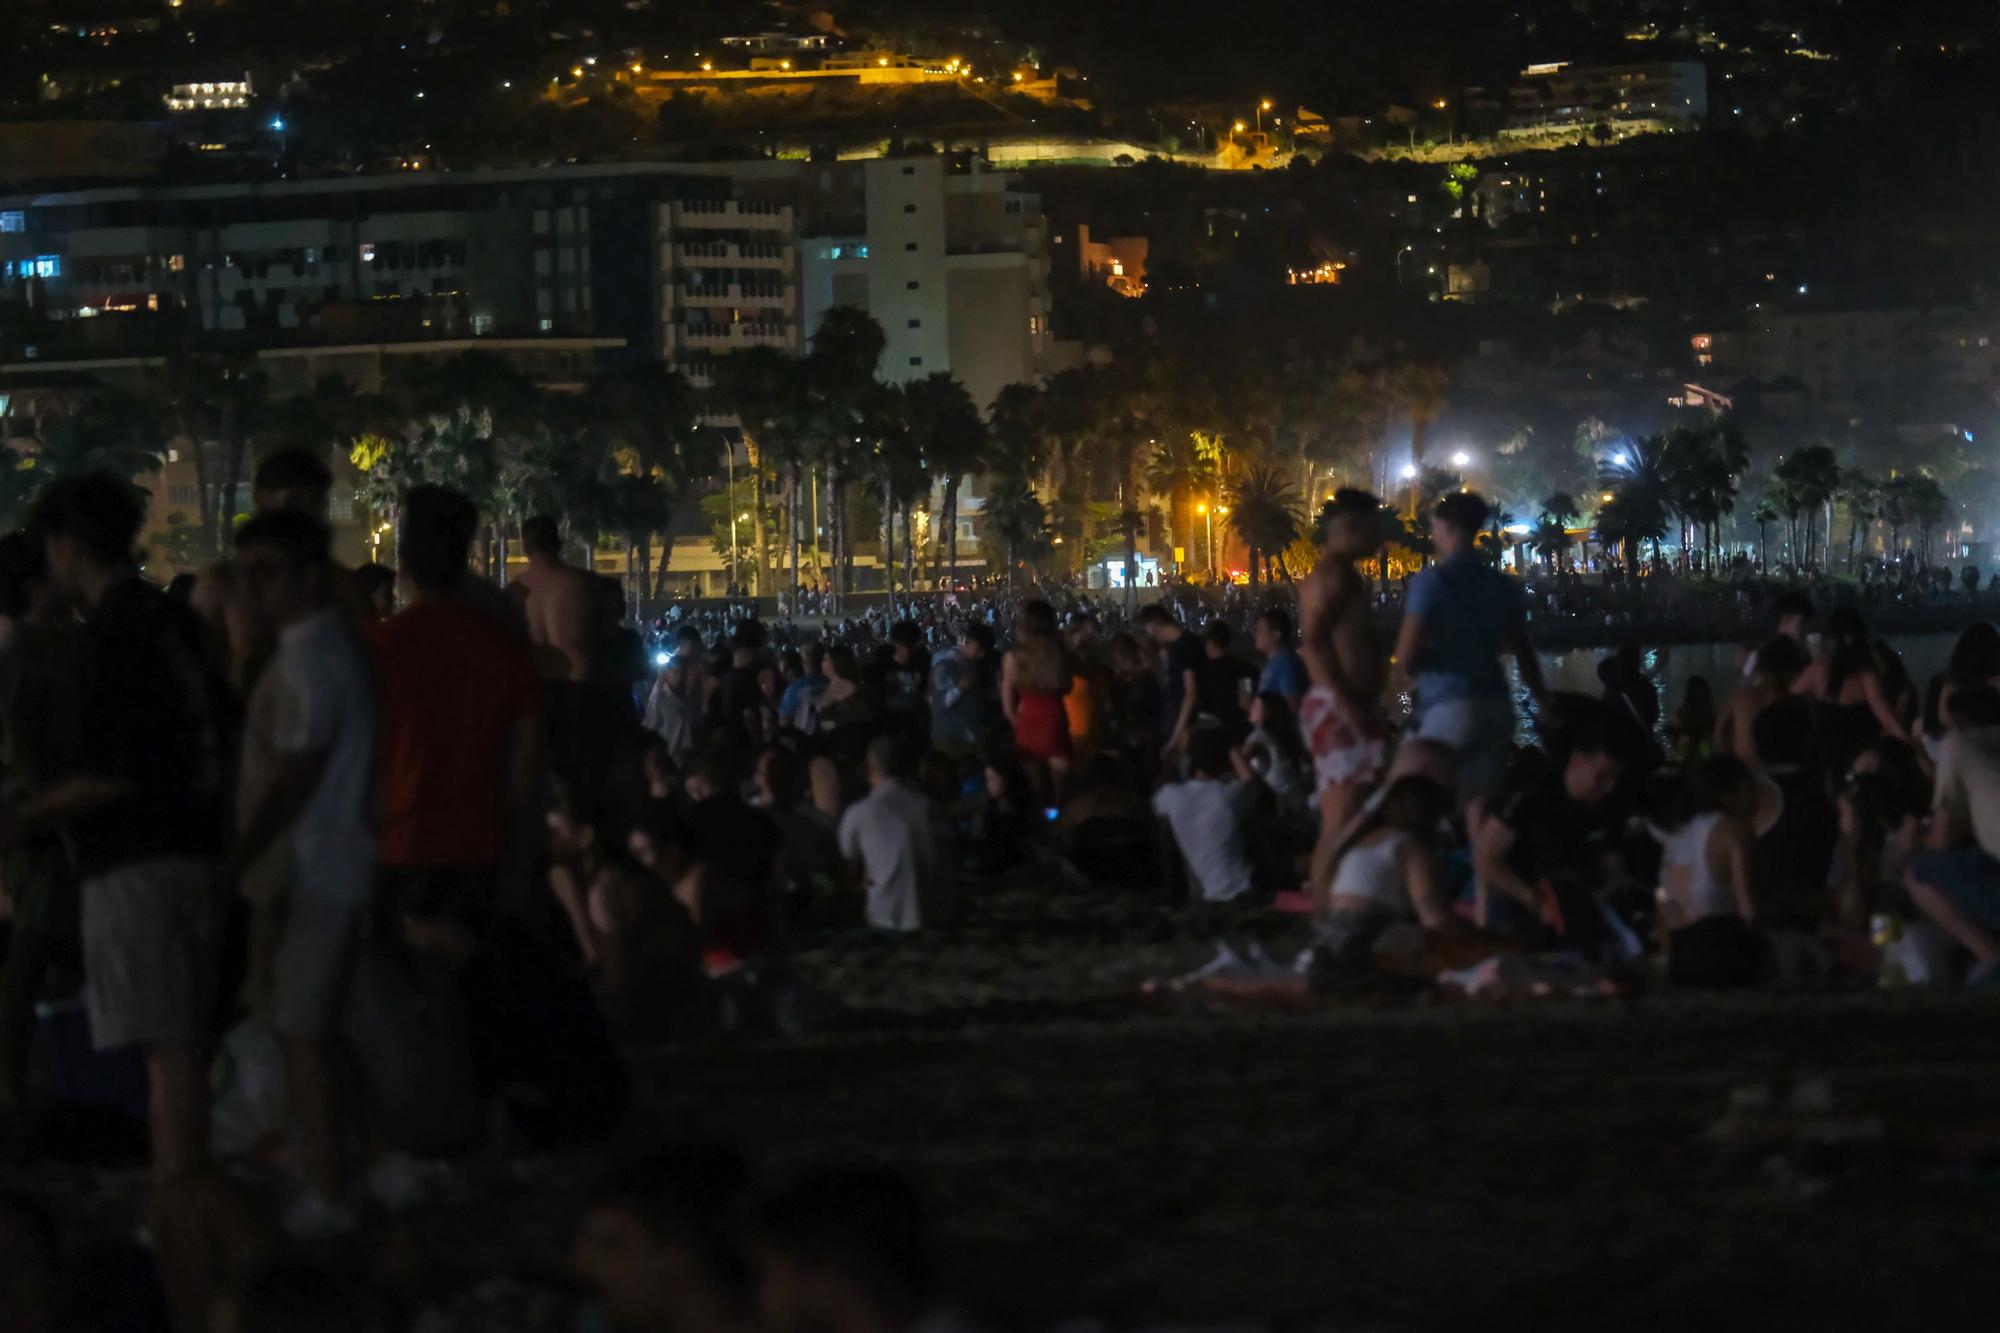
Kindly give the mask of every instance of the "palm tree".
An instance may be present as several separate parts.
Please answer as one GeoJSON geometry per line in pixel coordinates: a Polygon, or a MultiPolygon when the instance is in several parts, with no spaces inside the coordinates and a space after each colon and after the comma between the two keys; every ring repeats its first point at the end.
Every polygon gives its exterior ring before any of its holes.
{"type": "Polygon", "coordinates": [[[825,471],[833,569],[827,585],[834,593],[836,607],[852,585],[852,554],[848,537],[847,478],[878,446],[868,413],[877,388],[876,372],[887,340],[880,326],[865,312],[850,306],[836,306],[825,312],[813,336],[806,363],[817,405],[822,456],[818,461],[825,471]]]}
{"type": "Polygon", "coordinates": [[[1660,553],[1660,541],[1667,532],[1673,508],[1665,441],[1658,435],[1634,442],[1616,458],[1607,461],[1600,475],[1601,486],[1614,497],[1599,514],[1598,524],[1601,534],[1613,532],[1622,548],[1628,572],[1638,572],[1638,545],[1646,539],[1654,542],[1656,560],[1660,553]]]}
{"type": "Polygon", "coordinates": [[[1857,558],[1857,545],[1862,535],[1881,514],[1883,482],[1855,469],[1847,469],[1842,473],[1840,500],[1849,518],[1847,565],[1850,574],[1855,567],[1857,558]]]}
{"type": "Polygon", "coordinates": [[[1949,501],[1937,480],[1922,474],[1911,474],[1897,479],[1903,493],[1903,505],[1910,521],[1914,523],[1919,532],[1918,559],[1920,565],[1927,566],[1931,563],[1931,534],[1933,529],[1944,520],[1950,509],[1949,501]]]}
{"type": "Polygon", "coordinates": [[[1747,445],[1733,423],[1717,420],[1701,426],[1676,428],[1665,437],[1665,466],[1674,509],[1680,515],[1684,566],[1690,563],[1693,544],[1687,539],[1691,527],[1699,535],[1705,566],[1712,574],[1721,519],[1735,510],[1739,473],[1747,464],[1747,445]]]}
{"type": "MultiPolygon", "coordinates": [[[[785,477],[789,558],[792,587],[798,587],[801,535],[798,519],[802,475],[812,449],[815,404],[809,379],[798,359],[771,347],[754,347],[733,354],[719,361],[712,397],[716,406],[737,416],[753,460],[753,474],[769,467],[785,477]]],[[[755,487],[760,507],[763,487],[755,487]]],[[[763,516],[759,514],[760,540],[763,516]]]]}
{"type": "MultiPolygon", "coordinates": [[[[594,380],[588,395],[596,399],[623,472],[655,482],[650,492],[628,487],[619,505],[637,505],[644,496],[653,502],[652,524],[639,536],[642,551],[656,534],[662,545],[650,595],[662,597],[672,552],[674,514],[697,488],[715,476],[721,464],[721,435],[701,425],[699,395],[681,374],[649,359],[608,373],[594,380]]],[[[642,569],[633,589],[635,598],[647,593],[642,569]]],[[[644,517],[637,509],[631,510],[631,518],[644,517]]]]}
{"type": "Polygon", "coordinates": [[[1540,523],[1543,527],[1554,526],[1558,543],[1556,550],[1557,572],[1563,572],[1570,552],[1566,530],[1581,518],[1582,512],[1576,500],[1566,491],[1555,491],[1542,501],[1540,523]]]}
{"type": "Polygon", "coordinates": [[[985,541],[1002,549],[1009,591],[1014,587],[1014,574],[1020,554],[1037,546],[1046,527],[1047,515],[1042,503],[1025,477],[1010,473],[995,479],[979,511],[978,520],[985,541]]]}
{"type": "Polygon", "coordinates": [[[1802,568],[1817,567],[1814,559],[1816,520],[1819,510],[1830,502],[1839,485],[1840,471],[1832,449],[1824,445],[1816,445],[1795,451],[1780,460],[1773,475],[1792,506],[1804,517],[1805,535],[1802,568]]]}
{"type": "Polygon", "coordinates": [[[1546,567],[1553,567],[1557,573],[1561,573],[1569,544],[1566,527],[1551,514],[1544,512],[1526,542],[1537,551],[1546,567]]]}
{"type": "Polygon", "coordinates": [[[1146,484],[1153,494],[1167,497],[1169,519],[1174,545],[1185,550],[1197,546],[1195,538],[1196,497],[1213,495],[1216,481],[1211,453],[1203,446],[1203,437],[1197,432],[1176,430],[1155,444],[1144,474],[1146,484]]]}
{"type": "Polygon", "coordinates": [[[251,357],[231,357],[216,364],[212,388],[218,405],[218,427],[224,449],[223,470],[214,518],[213,547],[220,551],[230,538],[238,512],[239,493],[252,437],[268,426],[270,380],[251,357]]]}
{"type": "Polygon", "coordinates": [[[1759,502],[1751,517],[1758,524],[1759,547],[1759,570],[1768,572],[1767,525],[1776,522],[1780,516],[1768,498],[1759,502]]]}
{"type": "Polygon", "coordinates": [[[986,426],[965,387],[948,372],[939,371],[908,386],[906,393],[911,430],[921,468],[942,480],[940,519],[949,566],[954,572],[957,564],[957,522],[959,489],[965,477],[984,468],[987,436],[986,426]]]}
{"type": "Polygon", "coordinates": [[[44,419],[34,443],[32,470],[35,491],[55,481],[93,473],[106,473],[130,484],[135,493],[145,494],[135,479],[141,475],[160,470],[164,448],[136,437],[124,427],[130,404],[117,395],[104,394],[63,416],[44,419]]]}
{"type": "Polygon", "coordinates": [[[1446,372],[1435,365],[1412,363],[1400,368],[1394,380],[1396,395],[1407,411],[1410,423],[1412,464],[1420,470],[1424,467],[1425,449],[1430,428],[1436,421],[1450,386],[1450,379],[1446,372]]]}
{"type": "Polygon", "coordinates": [[[1230,523],[1249,548],[1251,586],[1258,584],[1261,560],[1288,547],[1302,532],[1296,493],[1280,468],[1264,461],[1250,464],[1230,489],[1230,523]]]}

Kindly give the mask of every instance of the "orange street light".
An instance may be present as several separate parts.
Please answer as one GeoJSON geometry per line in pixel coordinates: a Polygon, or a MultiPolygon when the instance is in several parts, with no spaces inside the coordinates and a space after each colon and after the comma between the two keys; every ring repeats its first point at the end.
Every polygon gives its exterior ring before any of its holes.
{"type": "Polygon", "coordinates": [[[1261,133],[1261,117],[1263,113],[1272,109],[1273,105],[1272,101],[1268,98],[1260,100],[1256,110],[1256,116],[1258,132],[1261,133]]]}

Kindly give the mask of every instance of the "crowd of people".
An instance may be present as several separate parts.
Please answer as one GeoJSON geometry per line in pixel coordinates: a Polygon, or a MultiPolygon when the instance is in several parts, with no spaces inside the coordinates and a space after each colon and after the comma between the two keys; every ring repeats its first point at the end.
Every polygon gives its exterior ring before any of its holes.
{"type": "MultiPolygon", "coordinates": [[[[1477,550],[1488,508],[1475,493],[1446,495],[1431,518],[1437,558],[1409,582],[1392,639],[1367,576],[1383,511],[1375,496],[1343,490],[1318,517],[1319,560],[1292,601],[1211,617],[1205,603],[1150,600],[1129,619],[1082,599],[935,598],[909,615],[766,627],[748,606],[631,627],[617,583],[569,563],[552,519],[522,525],[526,564],[502,589],[470,572],[478,514],[462,494],[422,485],[402,498],[394,570],[344,568],[332,557],[326,468],[308,453],[265,459],[229,560],[168,590],[140,577],[141,497],[106,475],[63,480],[41,494],[26,531],[0,539],[0,840],[8,925],[0,1004],[0,1107],[20,1118],[45,1080],[102,1082],[133,1061],[159,1203],[150,1225],[163,1258],[253,1233],[251,1201],[217,1159],[253,1160],[282,1185],[275,1218],[294,1239],[338,1238],[423,1198],[426,1160],[500,1145],[538,1149],[603,1139],[621,1121],[631,1092],[620,1044],[810,1023],[814,998],[785,963],[805,935],[948,930],[1008,875],[1064,892],[1119,889],[1301,914],[1312,922],[1311,947],[1256,987],[1335,996],[1390,976],[1438,978],[1495,955],[1579,959],[1610,981],[1746,987],[1782,977],[2000,971],[2000,629],[1976,624],[1939,678],[1920,688],[1855,610],[1784,595],[1736,682],[1695,681],[1667,711],[1629,648],[1604,659],[1597,698],[1551,693],[1528,640],[1529,596],[1477,550]],[[89,1046],[60,1040],[64,989],[81,995],[89,1046]],[[1514,678],[1535,702],[1535,746],[1522,747],[1514,678]]],[[[659,1303],[706,1300],[747,1321],[755,1250],[772,1323],[816,1326],[842,1280],[917,1315],[927,1308],[913,1204],[883,1179],[824,1176],[751,1210],[741,1162],[713,1150],[614,1174],[584,1222],[578,1268],[624,1330],[674,1326],[659,1303]],[[662,1247],[686,1250],[690,1286],[669,1293],[645,1272],[662,1247]],[[754,1211],[763,1229],[720,1229],[754,1211]]],[[[169,1286],[182,1328],[220,1298],[253,1304],[266,1289],[191,1260],[169,1286]]],[[[1222,967],[1194,982],[1243,987],[1222,967]]]]}

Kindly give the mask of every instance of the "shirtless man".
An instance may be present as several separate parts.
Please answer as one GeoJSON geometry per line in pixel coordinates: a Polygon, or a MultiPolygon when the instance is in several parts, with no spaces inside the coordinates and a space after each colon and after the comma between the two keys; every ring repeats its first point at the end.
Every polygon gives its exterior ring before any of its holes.
{"type": "MultiPolygon", "coordinates": [[[[276,641],[267,627],[253,615],[235,563],[225,559],[202,571],[189,603],[209,626],[221,662],[238,694],[247,698],[258,671],[275,653],[276,641]]],[[[252,507],[255,514],[295,510],[326,522],[333,476],[323,457],[310,450],[292,447],[269,454],[259,463],[253,480],[252,507]]],[[[380,617],[354,571],[330,562],[327,574],[334,604],[354,627],[365,626],[380,617]]]]}
{"type": "Polygon", "coordinates": [[[522,542],[528,566],[513,578],[513,586],[526,591],[525,612],[529,635],[544,680],[580,682],[591,680],[597,645],[594,591],[589,574],[562,561],[560,531],[554,518],[535,515],[522,523],[522,542]]]}
{"type": "Polygon", "coordinates": [[[1367,492],[1343,488],[1323,509],[1320,524],[1321,559],[1300,588],[1301,653],[1311,684],[1300,706],[1299,727],[1312,755],[1321,828],[1310,862],[1309,888],[1316,899],[1326,894],[1341,833],[1380,774],[1385,760],[1388,732],[1378,704],[1385,684],[1386,665],[1370,620],[1365,582],[1354,565],[1379,547],[1380,500],[1367,492]]]}

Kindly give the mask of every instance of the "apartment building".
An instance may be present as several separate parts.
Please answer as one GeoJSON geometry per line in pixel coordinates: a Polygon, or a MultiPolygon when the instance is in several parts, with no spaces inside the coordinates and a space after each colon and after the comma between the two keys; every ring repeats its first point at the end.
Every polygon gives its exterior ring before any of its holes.
{"type": "Polygon", "coordinates": [[[960,380],[983,411],[1007,384],[1035,381],[1047,373],[1050,344],[1046,227],[1038,196],[1019,190],[1017,177],[989,170],[974,158],[961,171],[947,158],[927,156],[807,166],[802,175],[800,291],[802,324],[809,334],[826,310],[842,304],[866,310],[886,334],[880,372],[885,379],[904,383],[944,370],[960,380]]]}
{"type": "MultiPolygon", "coordinates": [[[[983,411],[1005,386],[1047,374],[1052,343],[1041,201],[980,163],[926,157],[838,163],[766,160],[716,164],[623,164],[184,187],[131,186],[0,198],[0,306],[24,307],[34,317],[0,320],[0,392],[38,367],[112,383],[190,341],[225,344],[286,368],[310,367],[372,389],[386,360],[423,355],[426,347],[505,349],[540,381],[581,384],[593,369],[624,359],[659,358],[707,388],[721,359],[752,346],[802,353],[825,311],[844,304],[868,311],[886,334],[880,374],[898,382],[946,371],[961,380],[983,411]]],[[[970,547],[976,494],[963,496],[960,545],[970,547]]]]}
{"type": "Polygon", "coordinates": [[[1505,130],[1530,131],[1641,121],[1691,125],[1707,117],[1708,103],[1705,66],[1698,61],[1608,66],[1574,66],[1564,62],[1530,65],[1506,91],[1505,130]]]}
{"type": "Polygon", "coordinates": [[[853,163],[618,164],[254,184],[100,189],[0,198],[0,298],[45,315],[35,346],[0,347],[0,360],[132,352],[135,338],[216,334],[256,346],[495,337],[607,338],[682,368],[698,385],[711,382],[715,359],[752,345],[799,352],[828,307],[850,303],[873,313],[889,338],[881,371],[899,381],[950,370],[984,407],[1003,386],[1045,373],[1049,343],[1046,251],[1039,200],[1006,175],[925,157],[853,163]]]}

